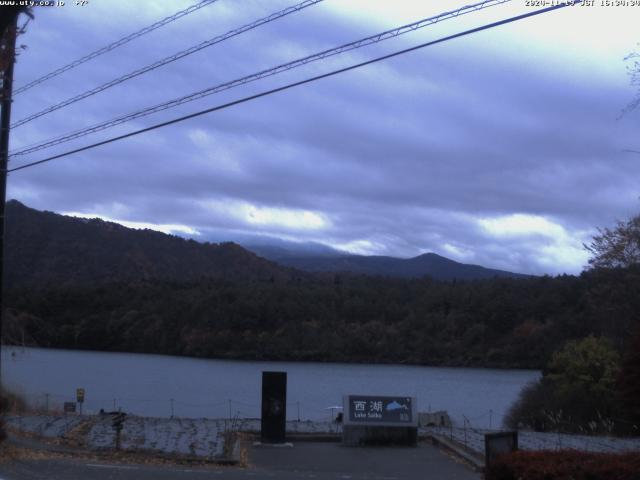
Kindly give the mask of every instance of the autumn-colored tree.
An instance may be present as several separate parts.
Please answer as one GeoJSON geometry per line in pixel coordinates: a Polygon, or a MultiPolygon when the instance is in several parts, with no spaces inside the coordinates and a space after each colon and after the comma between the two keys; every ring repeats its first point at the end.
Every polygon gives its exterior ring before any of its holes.
{"type": "Polygon", "coordinates": [[[567,393],[579,390],[592,395],[607,395],[611,393],[616,382],[619,366],[619,356],[608,339],[590,336],[580,340],[568,342],[562,350],[553,354],[547,368],[547,376],[553,383],[559,393],[567,393]]]}
{"type": "Polygon", "coordinates": [[[591,266],[597,268],[608,268],[627,267],[633,265],[640,264],[640,214],[626,221],[618,221],[615,227],[611,229],[610,228],[598,229],[599,234],[595,236],[590,244],[584,246],[594,256],[588,261],[591,266]]]}
{"type": "Polygon", "coordinates": [[[553,354],[541,380],[527,387],[507,414],[505,422],[509,428],[525,427],[540,430],[579,432],[610,432],[615,426],[612,416],[616,413],[615,387],[619,366],[619,356],[608,339],[591,336],[578,340],[569,341],[562,349],[553,354]]]}
{"type": "Polygon", "coordinates": [[[629,75],[631,85],[638,88],[638,92],[636,96],[624,110],[623,113],[628,113],[636,109],[640,106],[640,54],[637,50],[626,56],[624,61],[628,62],[627,67],[627,71],[629,75]]]}

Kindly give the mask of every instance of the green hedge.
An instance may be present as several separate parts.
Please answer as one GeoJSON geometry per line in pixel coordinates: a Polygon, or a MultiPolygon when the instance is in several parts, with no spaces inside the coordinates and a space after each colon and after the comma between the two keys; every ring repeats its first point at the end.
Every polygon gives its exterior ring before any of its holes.
{"type": "Polygon", "coordinates": [[[640,453],[611,454],[607,453],[590,453],[571,450],[541,451],[534,452],[520,451],[499,457],[485,472],[485,480],[640,480],[640,453]]]}

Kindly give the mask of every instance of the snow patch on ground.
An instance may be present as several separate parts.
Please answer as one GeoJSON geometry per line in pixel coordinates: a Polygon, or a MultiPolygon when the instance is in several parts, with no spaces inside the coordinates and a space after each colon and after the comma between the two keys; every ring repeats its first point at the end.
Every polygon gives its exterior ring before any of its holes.
{"type": "Polygon", "coordinates": [[[40,415],[36,416],[7,416],[5,419],[7,426],[21,431],[38,435],[48,438],[59,438],[63,436],[80,425],[84,421],[84,417],[76,416],[63,416],[40,415]]]}
{"type": "MultiPolygon", "coordinates": [[[[127,416],[121,432],[121,449],[133,451],[144,451],[193,456],[210,459],[222,457],[224,449],[224,433],[229,431],[260,432],[260,419],[251,419],[163,418],[127,416]]],[[[32,415],[28,416],[9,416],[5,419],[8,426],[14,429],[48,438],[63,438],[73,431],[83,431],[84,443],[89,449],[111,449],[115,447],[115,431],[112,426],[111,416],[77,416],[32,415]],[[84,422],[86,427],[79,428],[84,422]]],[[[574,449],[586,451],[619,453],[629,451],[640,451],[640,438],[623,438],[520,431],[518,441],[520,448],[524,450],[547,450],[574,449]]],[[[434,433],[453,440],[484,456],[484,435],[496,431],[466,428],[427,427],[419,429],[421,434],[434,433]]],[[[285,428],[289,434],[341,434],[342,427],[334,422],[288,421],[285,428]]]]}
{"type": "MultiPolygon", "coordinates": [[[[640,451],[640,438],[626,438],[548,433],[525,431],[518,431],[518,445],[521,450],[546,450],[575,449],[580,451],[615,453],[621,453],[629,451],[640,451]]],[[[457,428],[429,427],[420,429],[421,433],[434,433],[453,440],[479,453],[484,456],[484,434],[496,432],[492,430],[472,429],[457,428]]]]}
{"type": "MultiPolygon", "coordinates": [[[[222,457],[224,453],[224,433],[228,431],[253,432],[260,432],[260,419],[219,419],[163,418],[127,416],[120,435],[122,449],[132,451],[144,451],[193,456],[210,459],[222,457]]],[[[7,424],[13,429],[38,435],[48,438],[63,438],[84,422],[88,423],[83,443],[90,449],[115,449],[116,435],[110,415],[86,416],[71,415],[65,416],[31,415],[33,416],[10,416],[6,418],[7,424]]],[[[332,422],[290,421],[286,425],[287,432],[313,434],[340,433],[342,427],[332,422]]]]}
{"type": "MultiPolygon", "coordinates": [[[[121,449],[128,450],[157,451],[162,453],[195,456],[211,459],[222,455],[224,424],[223,420],[200,419],[127,417],[121,432],[121,449]]],[[[111,448],[115,447],[116,435],[111,425],[111,419],[107,417],[96,421],[87,435],[88,445],[92,448],[111,448]]]]}

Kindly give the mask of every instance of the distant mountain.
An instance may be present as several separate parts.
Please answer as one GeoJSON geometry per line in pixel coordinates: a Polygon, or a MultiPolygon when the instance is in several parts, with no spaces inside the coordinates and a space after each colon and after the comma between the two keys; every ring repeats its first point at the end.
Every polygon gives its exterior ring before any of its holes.
{"type": "Polygon", "coordinates": [[[6,205],[6,235],[5,239],[6,277],[8,287],[25,286],[56,286],[151,279],[162,279],[176,281],[190,281],[205,277],[234,280],[283,280],[298,275],[292,269],[275,264],[248,251],[235,243],[201,243],[147,229],[143,230],[130,229],[118,224],[97,219],[82,219],[29,208],[17,201],[11,200],[6,205]]]}
{"type": "Polygon", "coordinates": [[[449,281],[454,279],[465,280],[488,279],[496,277],[522,278],[531,276],[512,272],[488,268],[477,265],[460,263],[434,253],[428,253],[408,259],[386,256],[372,256],[356,255],[314,242],[295,242],[277,239],[247,239],[239,241],[244,247],[262,257],[282,265],[309,272],[346,272],[356,274],[402,278],[417,278],[428,276],[436,280],[449,281]]]}
{"type": "Polygon", "coordinates": [[[413,258],[405,259],[386,256],[364,256],[347,254],[329,248],[323,255],[309,255],[299,251],[282,251],[276,248],[255,250],[250,246],[246,246],[256,253],[282,265],[310,272],[348,272],[358,274],[384,276],[403,278],[417,278],[427,276],[437,280],[449,281],[454,279],[465,280],[490,279],[496,277],[507,277],[516,278],[529,276],[521,274],[488,268],[477,265],[460,263],[433,253],[427,253],[413,258]]]}
{"type": "Polygon", "coordinates": [[[6,278],[9,287],[24,286],[57,286],[152,279],[179,281],[192,281],[203,277],[233,280],[283,280],[306,275],[302,272],[337,272],[405,278],[429,276],[437,280],[467,280],[500,277],[524,277],[519,274],[459,263],[432,253],[408,259],[403,259],[384,256],[365,256],[353,255],[313,242],[302,243],[279,240],[249,244],[245,248],[235,243],[202,243],[147,229],[141,230],[128,228],[116,223],[95,219],[76,218],[30,208],[12,199],[6,205],[6,235],[5,240],[6,278]]]}
{"type": "Polygon", "coordinates": [[[255,243],[250,241],[244,242],[239,242],[243,247],[253,252],[262,257],[282,264],[284,259],[295,258],[333,258],[345,256],[353,256],[350,254],[316,242],[294,242],[274,239],[268,242],[255,243]]]}

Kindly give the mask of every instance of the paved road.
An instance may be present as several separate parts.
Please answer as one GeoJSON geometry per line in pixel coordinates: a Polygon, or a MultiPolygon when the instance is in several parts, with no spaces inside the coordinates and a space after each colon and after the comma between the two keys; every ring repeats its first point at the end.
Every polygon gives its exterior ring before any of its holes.
{"type": "Polygon", "coordinates": [[[299,442],[293,448],[257,447],[250,451],[250,463],[261,469],[284,474],[288,472],[299,474],[289,478],[347,479],[358,480],[362,479],[391,480],[418,479],[431,480],[478,480],[481,476],[453,459],[438,449],[428,444],[421,444],[416,448],[388,447],[372,447],[368,448],[344,447],[338,443],[311,443],[299,442]]]}
{"type": "Polygon", "coordinates": [[[310,479],[319,480],[403,480],[407,479],[440,480],[479,480],[481,476],[455,461],[439,450],[429,445],[421,445],[416,448],[350,448],[331,443],[315,443],[299,442],[291,448],[281,447],[250,447],[248,468],[224,467],[205,467],[126,465],[105,464],[95,461],[77,459],[19,460],[0,465],[0,480],[7,480],[169,480],[225,479],[234,480],[270,480],[275,478],[286,480],[310,479]]]}

